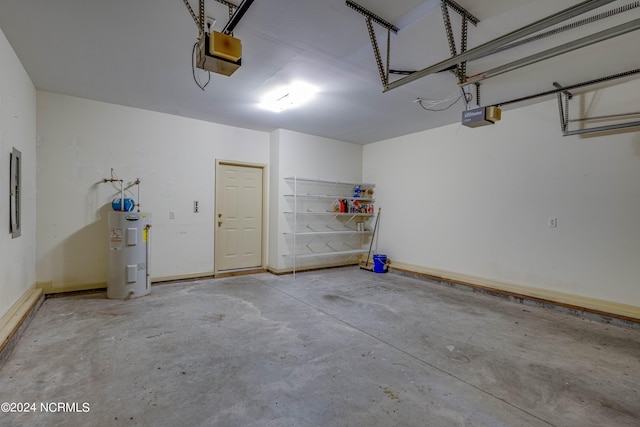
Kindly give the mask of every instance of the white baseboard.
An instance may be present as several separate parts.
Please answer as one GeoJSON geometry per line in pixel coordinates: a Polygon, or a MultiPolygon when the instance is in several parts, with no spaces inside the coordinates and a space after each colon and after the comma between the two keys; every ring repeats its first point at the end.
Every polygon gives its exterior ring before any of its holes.
{"type": "MultiPolygon", "coordinates": [[[[341,267],[346,266],[358,265],[359,261],[357,260],[349,260],[351,261],[343,262],[345,261],[334,263],[321,263],[310,265],[306,265],[296,268],[296,272],[300,272],[318,270],[329,268],[341,267]]],[[[268,266],[267,271],[273,274],[280,275],[289,274],[293,273],[293,269],[290,267],[280,269],[268,266]]]]}
{"type": "Polygon", "coordinates": [[[436,269],[393,261],[389,268],[403,272],[416,274],[439,280],[468,286],[489,291],[505,293],[517,297],[522,297],[536,301],[549,302],[566,308],[588,311],[592,313],[620,318],[636,322],[640,321],[640,307],[609,301],[565,293],[544,289],[512,284],[436,269]]]}
{"type": "Polygon", "coordinates": [[[20,334],[21,330],[25,327],[32,315],[42,303],[44,300],[44,294],[43,290],[38,288],[34,285],[24,293],[20,299],[0,318],[0,366],[5,356],[11,349],[20,334]]]}
{"type": "Polygon", "coordinates": [[[61,293],[82,291],[93,290],[106,289],[108,283],[104,282],[90,283],[69,285],[55,286],[50,282],[38,282],[35,286],[43,291],[45,295],[61,293]]]}

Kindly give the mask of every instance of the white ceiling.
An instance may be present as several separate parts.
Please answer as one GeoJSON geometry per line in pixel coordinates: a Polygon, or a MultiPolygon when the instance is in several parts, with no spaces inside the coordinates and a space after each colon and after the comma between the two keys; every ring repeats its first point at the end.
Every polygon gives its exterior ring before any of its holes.
{"type": "MultiPolygon", "coordinates": [[[[346,6],[344,0],[256,0],[234,31],[243,44],[242,67],[230,77],[214,74],[204,92],[193,81],[191,63],[192,48],[199,32],[182,0],[0,0],[0,25],[37,89],[264,131],[282,128],[356,143],[365,144],[460,121],[463,101],[442,112],[427,112],[414,102],[415,98],[442,99],[460,94],[454,75],[446,72],[429,76],[383,94],[364,17],[346,6]],[[275,113],[258,108],[259,97],[273,87],[294,80],[304,80],[321,88],[317,99],[301,109],[275,113]]],[[[551,83],[571,84],[639,67],[640,49],[639,34],[635,32],[488,80],[482,86],[482,105],[488,105],[554,88],[551,83]]],[[[355,0],[360,4],[401,29],[391,40],[391,68],[418,70],[450,57],[438,0],[355,0]]],[[[457,0],[481,21],[477,27],[469,26],[469,48],[581,2],[566,0],[457,0]]],[[[639,17],[639,9],[493,56],[468,63],[469,76],[509,61],[639,17]]],[[[228,18],[228,8],[212,0],[206,0],[206,14],[217,18],[215,29],[221,30],[228,18]]],[[[578,18],[582,18],[634,2],[617,1],[578,18]]],[[[387,32],[374,23],[384,56],[387,32]]],[[[454,33],[459,37],[460,17],[453,12],[454,33]]],[[[197,72],[201,81],[206,81],[206,72],[197,72]]],[[[197,0],[190,0],[197,14],[197,0]]]]}

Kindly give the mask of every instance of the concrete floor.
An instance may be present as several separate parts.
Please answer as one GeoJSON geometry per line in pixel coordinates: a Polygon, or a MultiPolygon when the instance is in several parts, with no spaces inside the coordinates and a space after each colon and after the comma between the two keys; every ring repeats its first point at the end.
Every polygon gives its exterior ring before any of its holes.
{"type": "Polygon", "coordinates": [[[640,332],[609,325],[393,274],[376,274],[351,267],[285,276],[266,274],[156,285],[149,296],[128,301],[106,300],[104,292],[47,299],[0,371],[0,402],[29,402],[37,405],[33,413],[0,413],[1,426],[105,426],[109,425],[192,426],[640,426],[640,332]],[[80,412],[61,412],[55,403],[76,404],[80,412]]]}

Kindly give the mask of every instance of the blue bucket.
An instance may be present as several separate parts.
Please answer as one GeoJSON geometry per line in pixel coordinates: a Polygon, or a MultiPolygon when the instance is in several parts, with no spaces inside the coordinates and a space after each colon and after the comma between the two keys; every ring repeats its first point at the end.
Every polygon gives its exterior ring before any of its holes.
{"type": "Polygon", "coordinates": [[[387,271],[387,266],[386,264],[387,260],[387,256],[383,254],[374,254],[373,257],[373,264],[374,262],[373,271],[376,273],[386,273],[387,271]]]}

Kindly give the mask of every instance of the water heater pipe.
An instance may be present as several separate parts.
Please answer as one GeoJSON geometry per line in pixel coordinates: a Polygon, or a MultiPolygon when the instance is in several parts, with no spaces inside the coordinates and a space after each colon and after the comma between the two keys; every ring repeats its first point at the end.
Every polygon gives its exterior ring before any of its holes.
{"type": "Polygon", "coordinates": [[[145,228],[146,230],[147,237],[146,246],[146,288],[148,289],[150,285],[150,268],[149,264],[150,258],[150,231],[151,225],[147,224],[145,228]]]}
{"type": "Polygon", "coordinates": [[[121,211],[125,211],[124,204],[124,195],[123,180],[121,179],[117,179],[111,178],[109,179],[103,178],[102,183],[112,182],[119,182],[120,184],[120,193],[121,207],[121,211]]]}
{"type": "Polygon", "coordinates": [[[136,203],[133,205],[138,207],[137,211],[140,212],[140,206],[141,208],[140,199],[140,185],[141,181],[140,178],[136,178],[136,180],[131,183],[125,190],[128,190],[135,185],[137,185],[137,203],[136,203]]]}

